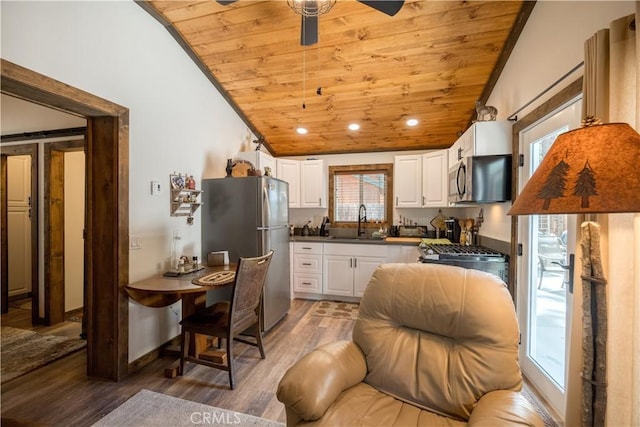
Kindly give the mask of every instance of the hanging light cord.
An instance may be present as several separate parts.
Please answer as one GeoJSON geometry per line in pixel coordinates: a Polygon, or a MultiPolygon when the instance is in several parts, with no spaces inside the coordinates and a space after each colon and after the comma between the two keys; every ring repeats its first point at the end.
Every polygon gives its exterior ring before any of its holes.
{"type": "Polygon", "coordinates": [[[302,108],[304,109],[306,108],[305,99],[305,93],[306,89],[305,85],[306,73],[306,50],[304,46],[303,47],[303,56],[302,85],[302,100],[303,100],[302,104],[302,108]]]}
{"type": "Polygon", "coordinates": [[[306,87],[305,87],[306,55],[306,38],[305,21],[306,20],[302,19],[302,40],[303,38],[302,49],[303,64],[302,71],[302,109],[306,109],[305,97],[305,93],[306,87]]]}

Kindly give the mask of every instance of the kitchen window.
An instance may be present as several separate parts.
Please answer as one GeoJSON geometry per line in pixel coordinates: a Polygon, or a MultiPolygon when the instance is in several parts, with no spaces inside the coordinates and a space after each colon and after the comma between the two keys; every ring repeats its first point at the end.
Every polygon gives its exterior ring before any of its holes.
{"type": "Polygon", "coordinates": [[[371,165],[329,166],[329,210],[332,226],[341,227],[357,227],[359,208],[363,204],[366,208],[367,222],[382,223],[389,223],[392,216],[392,178],[393,164],[375,164],[371,165]]]}

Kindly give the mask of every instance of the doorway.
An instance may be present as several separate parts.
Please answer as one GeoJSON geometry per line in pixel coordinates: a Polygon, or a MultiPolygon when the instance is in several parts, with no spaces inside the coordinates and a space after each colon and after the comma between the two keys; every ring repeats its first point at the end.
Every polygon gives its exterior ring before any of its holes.
{"type": "MultiPolygon", "coordinates": [[[[522,335],[521,353],[520,357],[523,372],[561,419],[565,418],[567,399],[567,367],[570,355],[570,320],[573,308],[573,300],[570,293],[567,267],[570,255],[575,253],[576,231],[576,215],[532,215],[520,217],[519,232],[522,254],[518,262],[518,283],[519,319],[522,335]]],[[[582,98],[578,96],[550,113],[534,124],[522,130],[520,136],[520,151],[522,158],[519,181],[521,188],[537,168],[559,134],[579,127],[582,109],[582,98]]]]}
{"type": "MultiPolygon", "coordinates": [[[[86,159],[87,193],[85,252],[84,260],[87,285],[85,301],[86,308],[87,348],[87,375],[116,381],[126,376],[128,371],[128,300],[122,289],[128,282],[129,213],[128,208],[128,158],[129,112],[126,108],[0,58],[1,67],[0,84],[3,93],[83,117],[87,119],[86,159]]],[[[4,228],[7,218],[2,218],[4,228]]]]}
{"type": "Polygon", "coordinates": [[[38,158],[37,147],[33,144],[26,144],[3,147],[1,156],[2,206],[2,281],[1,285],[2,301],[2,313],[8,313],[10,301],[31,299],[29,306],[32,323],[38,323],[38,295],[38,220],[37,216],[38,208],[37,190],[38,186],[38,158]]]}

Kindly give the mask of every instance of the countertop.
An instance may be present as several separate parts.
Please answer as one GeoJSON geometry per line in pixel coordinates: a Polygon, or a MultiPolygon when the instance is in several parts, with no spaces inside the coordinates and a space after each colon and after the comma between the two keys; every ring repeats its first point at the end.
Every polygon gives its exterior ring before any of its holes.
{"type": "Polygon", "coordinates": [[[417,237],[397,237],[375,238],[349,238],[329,236],[296,236],[290,236],[290,241],[295,242],[310,242],[333,243],[362,244],[389,245],[417,245],[423,240],[429,243],[451,243],[446,239],[433,239],[417,237]]]}

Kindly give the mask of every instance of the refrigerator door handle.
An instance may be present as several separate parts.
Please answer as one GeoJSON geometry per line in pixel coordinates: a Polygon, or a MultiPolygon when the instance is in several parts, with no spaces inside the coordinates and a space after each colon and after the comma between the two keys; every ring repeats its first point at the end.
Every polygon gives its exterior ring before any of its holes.
{"type": "Polygon", "coordinates": [[[271,210],[268,191],[268,186],[263,186],[263,190],[262,194],[263,198],[263,202],[264,210],[262,222],[265,223],[265,219],[270,220],[271,218],[271,210]]]}
{"type": "Polygon", "coordinates": [[[286,228],[287,230],[289,227],[289,225],[285,224],[286,225],[268,226],[261,226],[257,227],[257,230],[260,231],[265,231],[282,229],[286,228]]]}

